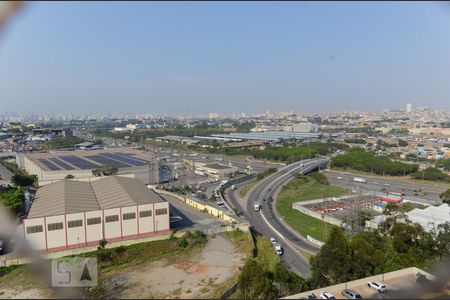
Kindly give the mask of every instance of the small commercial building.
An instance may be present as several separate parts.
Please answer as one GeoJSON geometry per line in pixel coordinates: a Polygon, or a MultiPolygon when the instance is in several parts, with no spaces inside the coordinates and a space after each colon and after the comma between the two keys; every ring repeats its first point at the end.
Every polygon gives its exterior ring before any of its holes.
{"type": "Polygon", "coordinates": [[[450,221],[450,206],[447,204],[442,204],[439,206],[430,206],[426,208],[422,209],[416,208],[406,214],[406,216],[411,222],[415,223],[419,223],[425,230],[429,232],[437,230],[439,225],[443,224],[450,221]]]}
{"type": "Polygon", "coordinates": [[[22,227],[25,239],[29,241],[35,249],[47,252],[65,250],[79,247],[96,245],[101,238],[110,241],[115,241],[170,232],[169,213],[169,203],[156,193],[148,188],[137,179],[117,176],[111,176],[88,181],[64,180],[44,186],[39,188],[27,218],[23,220],[22,227]]]}
{"type": "Polygon", "coordinates": [[[238,168],[233,166],[229,166],[217,163],[206,163],[196,162],[195,165],[195,173],[201,175],[205,175],[216,181],[226,179],[229,175],[234,173],[237,172],[238,168]]]}

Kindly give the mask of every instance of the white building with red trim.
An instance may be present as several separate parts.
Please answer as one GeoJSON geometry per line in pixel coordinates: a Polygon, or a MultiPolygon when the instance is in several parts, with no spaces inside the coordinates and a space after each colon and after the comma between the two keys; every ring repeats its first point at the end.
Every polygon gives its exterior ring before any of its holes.
{"type": "Polygon", "coordinates": [[[137,179],[117,176],[110,176],[89,181],[63,180],[39,188],[27,218],[23,220],[23,230],[25,239],[29,241],[35,249],[47,252],[64,250],[79,247],[96,245],[102,239],[113,241],[166,233],[170,231],[169,213],[169,203],[156,193],[148,188],[137,179]]]}

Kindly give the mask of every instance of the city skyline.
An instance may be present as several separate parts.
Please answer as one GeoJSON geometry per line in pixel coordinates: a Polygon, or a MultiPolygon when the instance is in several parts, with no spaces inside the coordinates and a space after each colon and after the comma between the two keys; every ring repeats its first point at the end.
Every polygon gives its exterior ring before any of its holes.
{"type": "Polygon", "coordinates": [[[411,3],[407,6],[397,3],[277,3],[263,3],[256,5],[249,3],[155,3],[111,3],[108,8],[96,3],[29,3],[10,24],[2,36],[0,47],[0,101],[2,110],[41,114],[55,112],[66,114],[93,114],[142,113],[180,115],[206,115],[210,112],[234,113],[262,111],[293,111],[307,113],[347,111],[378,111],[422,104],[435,109],[450,109],[450,87],[446,81],[450,74],[450,39],[446,39],[450,22],[450,10],[443,5],[435,3],[411,3]]]}

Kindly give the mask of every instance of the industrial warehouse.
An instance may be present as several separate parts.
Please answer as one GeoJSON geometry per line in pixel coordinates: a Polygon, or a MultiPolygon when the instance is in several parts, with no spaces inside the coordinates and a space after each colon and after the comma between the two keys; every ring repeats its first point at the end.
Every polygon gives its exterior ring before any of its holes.
{"type": "Polygon", "coordinates": [[[70,175],[77,179],[90,178],[94,177],[92,170],[101,166],[107,166],[117,168],[119,175],[127,175],[135,178],[139,180],[144,184],[152,184],[159,180],[159,166],[149,153],[133,149],[108,149],[106,150],[74,151],[64,151],[40,153],[18,153],[16,160],[19,168],[26,170],[30,174],[37,174],[40,185],[48,184],[65,178],[70,175]]]}
{"type": "Polygon", "coordinates": [[[39,188],[27,218],[23,220],[22,227],[25,239],[31,242],[35,249],[50,252],[99,244],[99,240],[115,241],[170,232],[169,213],[169,203],[144,185],[138,179],[118,176],[101,177],[90,181],[62,180],[39,188]]]}

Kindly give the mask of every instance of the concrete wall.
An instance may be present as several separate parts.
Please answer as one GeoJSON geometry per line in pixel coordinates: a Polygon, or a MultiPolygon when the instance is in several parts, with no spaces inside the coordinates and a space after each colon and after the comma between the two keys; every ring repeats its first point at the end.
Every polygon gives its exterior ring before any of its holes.
{"type": "Polygon", "coordinates": [[[306,214],[315,218],[326,222],[337,226],[341,226],[342,222],[342,221],[338,219],[325,214],[322,217],[322,214],[311,210],[304,206],[302,206],[306,204],[302,202],[295,202],[297,203],[293,203],[292,207],[297,210],[305,214],[306,214]]]}
{"type": "Polygon", "coordinates": [[[66,232],[65,219],[65,215],[59,215],[57,216],[53,216],[47,217],[45,218],[46,222],[46,226],[45,230],[47,231],[47,249],[56,249],[54,250],[66,248],[67,244],[66,243],[66,232]],[[62,222],[62,228],[57,230],[49,230],[49,225],[54,224],[61,224],[62,222]]]}
{"type": "Polygon", "coordinates": [[[85,233],[86,227],[86,223],[84,219],[84,213],[76,213],[72,214],[67,214],[66,216],[67,228],[67,243],[69,247],[76,247],[80,244],[84,244],[86,241],[86,237],[85,233]],[[82,226],[78,227],[73,227],[69,228],[68,225],[69,221],[77,221],[79,220],[83,221],[82,222],[82,226]]]}
{"type": "Polygon", "coordinates": [[[121,208],[114,208],[110,209],[105,209],[103,213],[104,217],[104,229],[105,233],[104,235],[107,240],[119,239],[122,238],[121,213],[121,208]],[[118,217],[117,221],[111,222],[106,222],[106,218],[109,216],[116,216],[118,217]]]}
{"type": "Polygon", "coordinates": [[[169,216],[169,203],[167,202],[164,202],[160,203],[155,203],[154,206],[154,218],[155,222],[154,226],[155,233],[163,232],[167,230],[168,229],[170,225],[169,216]],[[166,209],[166,214],[159,215],[155,214],[157,209],[166,209]]]}
{"type": "Polygon", "coordinates": [[[134,237],[138,235],[138,218],[139,218],[137,210],[137,206],[132,206],[128,207],[122,207],[121,215],[122,219],[122,223],[123,237],[134,237]],[[133,212],[135,217],[133,219],[129,219],[127,220],[123,219],[124,214],[128,214],[133,212]]]}
{"type": "Polygon", "coordinates": [[[152,204],[146,204],[142,205],[138,205],[138,215],[142,211],[151,211],[151,216],[142,217],[142,219],[139,215],[139,229],[140,234],[144,234],[153,233],[154,229],[154,218],[155,214],[154,209],[154,205],[152,204]]]}
{"type": "Polygon", "coordinates": [[[103,238],[103,227],[102,223],[98,224],[94,224],[88,225],[87,221],[89,218],[100,217],[103,221],[103,211],[99,210],[100,211],[93,211],[87,212],[85,213],[86,227],[86,241],[88,245],[91,244],[95,244],[100,240],[103,238]]]}
{"type": "Polygon", "coordinates": [[[24,227],[24,235],[25,239],[29,241],[34,249],[46,249],[46,234],[45,230],[46,224],[45,226],[44,218],[37,218],[33,219],[24,219],[23,225],[24,227]],[[33,226],[38,226],[38,225],[42,226],[42,231],[37,233],[27,233],[27,228],[33,226]]]}

